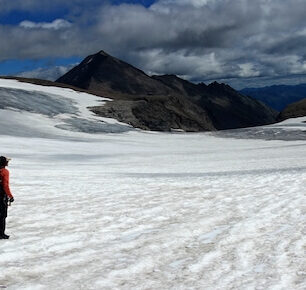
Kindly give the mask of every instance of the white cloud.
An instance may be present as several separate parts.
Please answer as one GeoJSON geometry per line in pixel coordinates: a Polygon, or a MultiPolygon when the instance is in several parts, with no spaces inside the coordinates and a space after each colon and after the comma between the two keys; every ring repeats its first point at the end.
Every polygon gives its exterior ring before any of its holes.
{"type": "Polygon", "coordinates": [[[32,29],[41,29],[39,28],[46,29],[52,29],[56,30],[60,29],[67,28],[71,27],[72,24],[69,22],[63,19],[57,19],[53,21],[48,23],[49,22],[34,22],[26,20],[21,22],[20,22],[19,26],[23,28],[32,29]]]}
{"type": "Polygon", "coordinates": [[[166,6],[173,5],[183,5],[183,6],[187,5],[197,7],[201,7],[214,2],[219,1],[217,0],[162,0],[158,1],[157,5],[162,5],[166,6]]]}
{"type": "Polygon", "coordinates": [[[247,77],[245,78],[251,77],[255,77],[260,75],[260,72],[255,70],[254,65],[251,63],[243,63],[238,65],[240,69],[240,72],[237,74],[241,77],[247,77]]]}

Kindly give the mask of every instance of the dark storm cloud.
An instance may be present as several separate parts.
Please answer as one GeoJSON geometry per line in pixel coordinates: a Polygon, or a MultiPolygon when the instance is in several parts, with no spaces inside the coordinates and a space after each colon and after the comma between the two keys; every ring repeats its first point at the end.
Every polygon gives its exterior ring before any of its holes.
{"type": "Polygon", "coordinates": [[[1,48],[0,60],[12,58],[34,58],[67,56],[78,55],[82,57],[102,49],[139,67],[150,73],[175,73],[192,80],[204,81],[214,79],[237,79],[236,83],[253,78],[285,78],[289,75],[300,75],[306,73],[306,65],[304,48],[306,43],[306,28],[305,21],[306,1],[294,0],[160,0],[148,8],[140,5],[111,5],[111,1],[86,1],[86,10],[84,1],[73,0],[66,3],[59,1],[25,1],[0,1],[0,7],[7,10],[14,9],[19,5],[25,9],[55,9],[59,7],[67,8],[71,13],[56,23],[29,23],[17,26],[0,25],[0,37],[6,41],[1,48]]]}
{"type": "Polygon", "coordinates": [[[304,35],[287,35],[289,36],[282,38],[284,39],[277,39],[274,43],[270,44],[268,48],[264,51],[268,54],[281,54],[279,55],[286,54],[300,54],[300,55],[305,51],[306,43],[306,34],[304,35]]]}

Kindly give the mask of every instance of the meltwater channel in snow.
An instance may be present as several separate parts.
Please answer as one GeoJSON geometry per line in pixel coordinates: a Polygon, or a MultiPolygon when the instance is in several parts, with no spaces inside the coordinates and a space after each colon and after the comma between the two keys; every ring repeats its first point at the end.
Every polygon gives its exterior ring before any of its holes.
{"type": "MultiPolygon", "coordinates": [[[[50,94],[60,102],[67,102],[73,105],[61,105],[54,111],[65,110],[60,115],[45,113],[42,108],[22,108],[12,97],[8,108],[1,102],[0,118],[1,122],[0,153],[13,158],[9,167],[11,174],[11,187],[16,199],[9,211],[7,223],[7,233],[11,235],[10,240],[0,240],[0,288],[15,289],[207,289],[306,289],[305,234],[306,142],[303,138],[287,141],[275,139],[271,140],[260,139],[234,138],[235,134],[224,136],[213,133],[162,133],[144,132],[136,130],[109,134],[103,133],[89,134],[73,128],[69,131],[57,125],[62,122],[66,124],[62,118],[80,118],[91,121],[95,118],[71,91],[71,99],[63,100],[55,87],[42,92],[38,86],[32,96],[33,85],[17,84],[21,87],[12,89],[23,89],[28,98],[34,100],[36,93],[50,94]]],[[[305,133],[306,118],[299,118],[274,126],[305,133]]],[[[97,102],[96,96],[89,96],[86,105],[97,102]]]]}

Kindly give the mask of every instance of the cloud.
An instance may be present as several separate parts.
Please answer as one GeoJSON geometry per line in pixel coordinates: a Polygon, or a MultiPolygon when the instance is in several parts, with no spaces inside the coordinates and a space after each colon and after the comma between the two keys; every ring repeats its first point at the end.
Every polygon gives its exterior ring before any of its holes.
{"type": "Polygon", "coordinates": [[[238,74],[240,77],[255,77],[260,75],[259,71],[256,71],[253,64],[251,63],[243,63],[238,65],[241,70],[240,71],[238,74]]]}
{"type": "Polygon", "coordinates": [[[74,67],[76,65],[70,65],[68,66],[56,66],[48,68],[39,68],[34,70],[22,72],[16,75],[20,77],[31,78],[36,78],[43,79],[47,80],[54,81],[74,67]]]}
{"type": "Polygon", "coordinates": [[[1,46],[0,60],[12,58],[28,58],[85,56],[103,49],[113,55],[131,63],[150,73],[175,73],[194,81],[208,81],[214,79],[231,80],[236,79],[238,83],[242,84],[251,78],[266,79],[280,78],[284,79],[288,76],[306,74],[306,54],[304,50],[306,42],[306,29],[305,18],[306,2],[302,0],[184,0],[159,0],[149,7],[128,4],[111,5],[111,1],[105,2],[91,0],[87,1],[73,0],[66,3],[58,0],[46,1],[15,0],[17,1],[6,1],[6,9],[12,9],[18,5],[27,9],[35,9],[39,12],[46,4],[51,9],[62,7],[69,10],[68,16],[49,23],[36,23],[29,20],[21,22],[19,26],[0,25],[0,38],[4,40],[1,46]]]}
{"type": "Polygon", "coordinates": [[[49,23],[47,22],[43,22],[37,23],[30,21],[26,20],[21,22],[19,25],[20,27],[24,28],[33,29],[37,29],[41,28],[46,29],[52,29],[57,30],[65,28],[69,28],[71,25],[71,23],[63,19],[57,19],[49,23]]]}
{"type": "Polygon", "coordinates": [[[177,6],[192,6],[198,8],[200,8],[204,6],[208,6],[210,4],[215,4],[213,3],[219,0],[160,0],[156,6],[158,8],[162,7],[167,10],[172,6],[176,5],[177,6]]]}
{"type": "Polygon", "coordinates": [[[86,5],[96,5],[102,2],[98,0],[88,0],[84,3],[86,1],[80,0],[71,0],[67,1],[57,0],[16,0],[12,1],[4,0],[0,0],[0,8],[1,6],[0,14],[6,13],[14,10],[31,12],[36,11],[48,11],[57,10],[60,8],[64,9],[68,8],[71,9],[75,6],[79,6],[86,7],[86,5]]]}
{"type": "Polygon", "coordinates": [[[79,38],[76,30],[72,29],[58,29],[60,30],[41,28],[31,29],[19,26],[0,26],[0,38],[2,39],[1,48],[0,60],[13,59],[39,59],[49,57],[67,57],[78,54],[77,50],[87,45],[82,43],[82,39],[85,37],[79,38]]]}

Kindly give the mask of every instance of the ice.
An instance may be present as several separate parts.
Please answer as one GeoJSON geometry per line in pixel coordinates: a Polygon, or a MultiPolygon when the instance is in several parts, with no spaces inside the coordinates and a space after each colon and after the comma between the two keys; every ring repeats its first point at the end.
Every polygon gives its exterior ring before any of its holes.
{"type": "Polygon", "coordinates": [[[0,134],[9,134],[22,136],[57,138],[61,136],[66,137],[70,135],[73,139],[76,134],[70,134],[71,131],[77,132],[94,133],[120,133],[132,130],[131,126],[119,122],[113,119],[98,117],[87,108],[91,106],[102,105],[110,99],[99,97],[85,93],[77,92],[70,89],[62,88],[58,87],[42,86],[19,82],[15,80],[0,79],[0,134]],[[45,125],[43,130],[41,124],[45,125]],[[39,125],[36,121],[39,120],[39,125]],[[10,126],[7,125],[9,121],[10,126]]]}
{"type": "MultiPolygon", "coordinates": [[[[0,285],[12,289],[203,289],[306,289],[305,252],[306,239],[305,231],[306,140],[291,141],[247,139],[225,138],[207,133],[164,133],[133,131],[111,134],[76,132],[56,128],[57,120],[36,113],[4,109],[0,112],[7,117],[12,114],[16,127],[1,117],[2,124],[7,126],[7,131],[1,131],[0,153],[12,157],[9,168],[11,175],[11,188],[16,200],[9,209],[9,216],[7,220],[7,233],[11,235],[10,240],[0,240],[0,285]],[[17,115],[25,117],[27,134],[14,133],[22,123],[22,118],[18,121],[17,115]]],[[[297,124],[303,124],[303,118],[291,122],[295,131],[297,124]]],[[[75,117],[92,120],[89,112],[88,118],[85,113],[75,117]]],[[[290,127],[287,121],[286,130],[290,131],[290,127]]]]}

